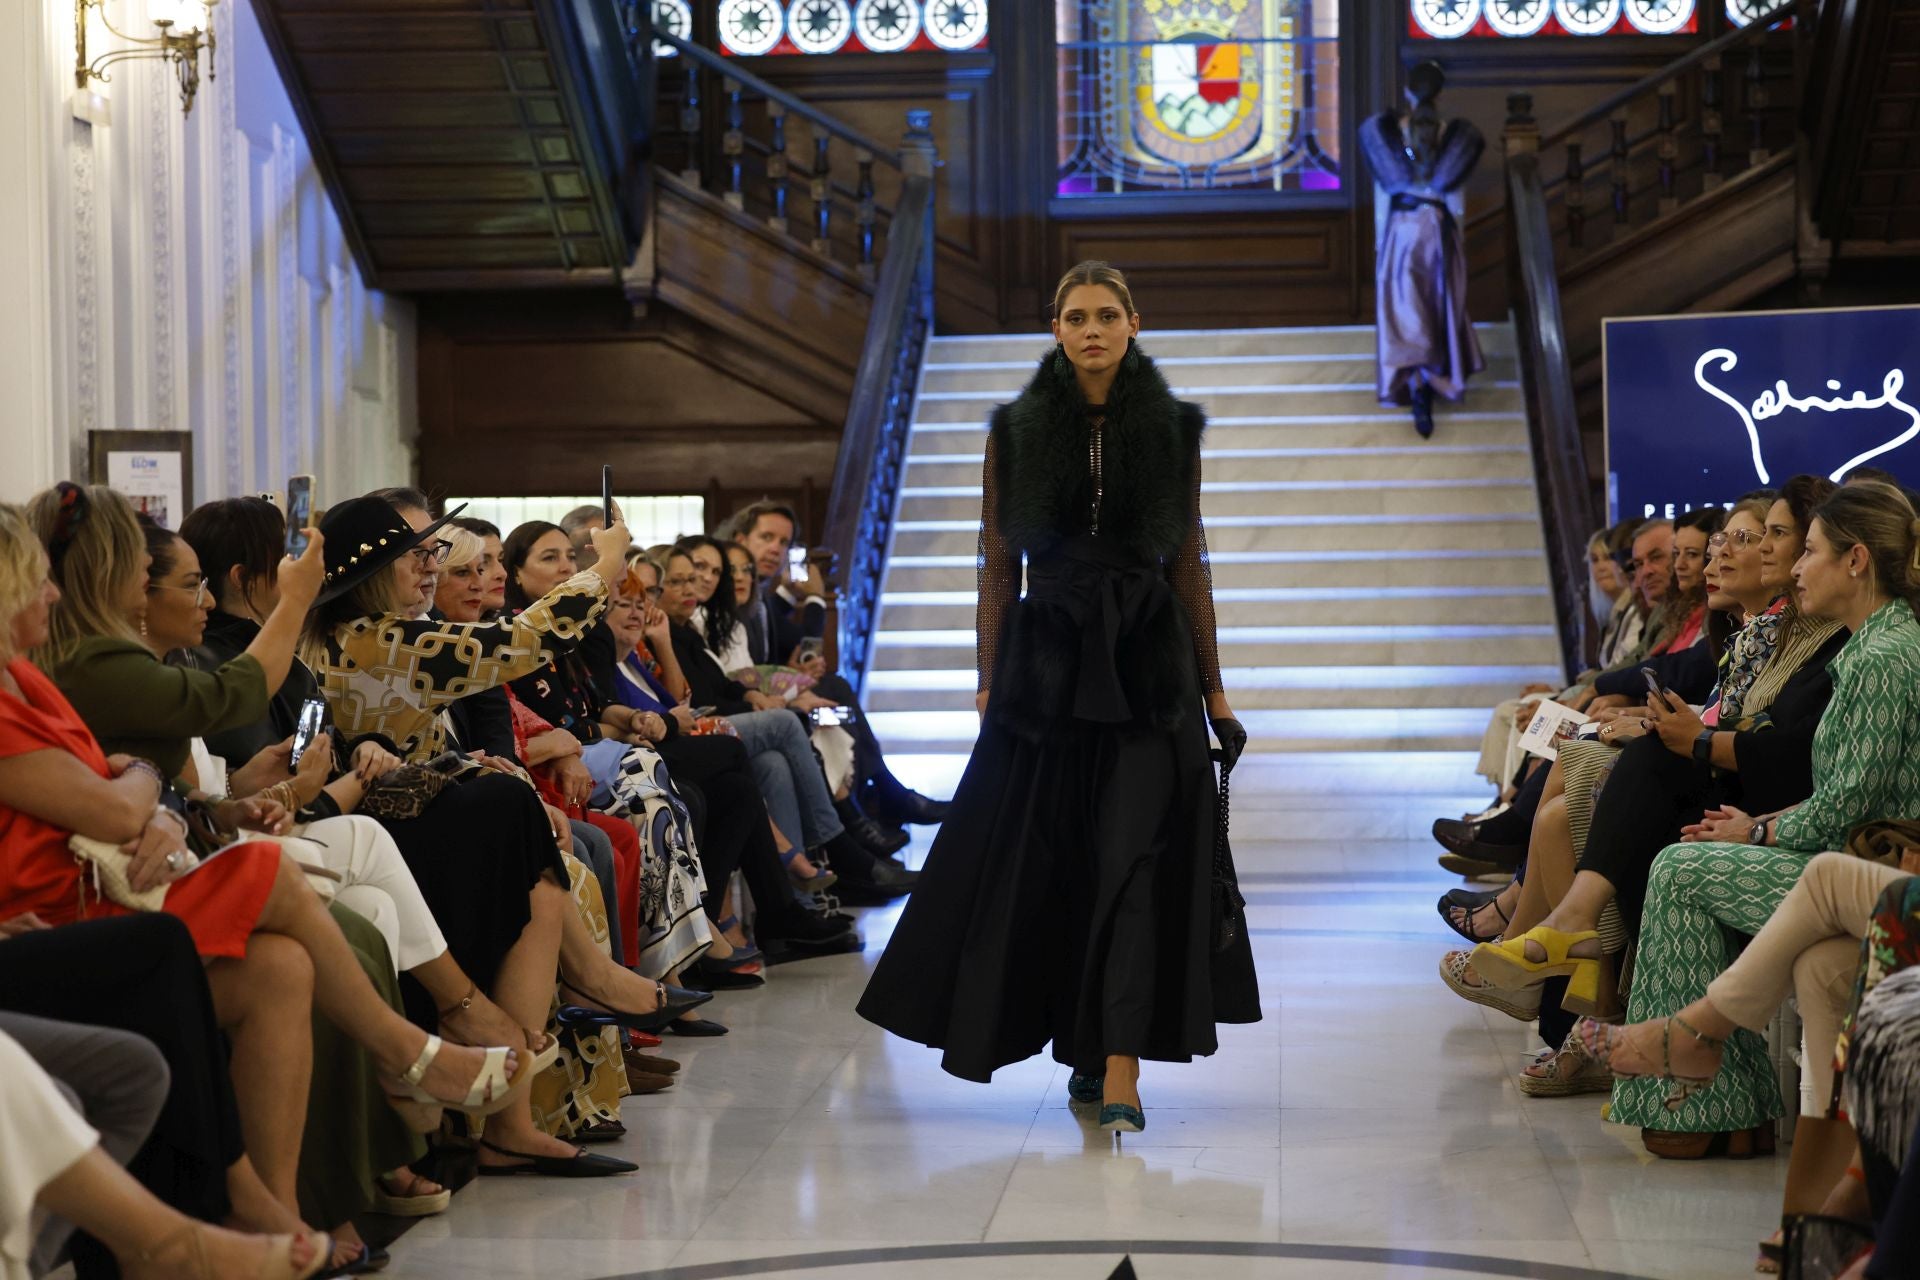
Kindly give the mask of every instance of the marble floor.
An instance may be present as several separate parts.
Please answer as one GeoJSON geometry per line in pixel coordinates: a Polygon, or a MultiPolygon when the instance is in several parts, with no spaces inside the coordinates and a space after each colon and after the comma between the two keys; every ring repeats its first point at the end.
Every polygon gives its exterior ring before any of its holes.
{"type": "MultiPolygon", "coordinates": [[[[945,1077],[932,1051],[893,1039],[855,1017],[852,1006],[899,912],[864,911],[866,953],[779,967],[764,990],[720,995],[710,1009],[733,1029],[724,1039],[668,1042],[685,1065],[679,1088],[625,1103],[629,1137],[607,1150],[642,1164],[639,1174],[602,1181],[489,1180],[464,1189],[448,1214],[423,1221],[393,1246],[395,1277],[692,1280],[735,1276],[1104,1280],[1128,1253],[1141,1280],[1394,1277],[1725,1278],[1750,1275],[1755,1241],[1774,1224],[1786,1159],[1678,1164],[1645,1156],[1634,1132],[1601,1122],[1601,1097],[1528,1100],[1511,1081],[1533,1047],[1531,1028],[1450,997],[1434,973],[1450,939],[1432,904],[1453,881],[1436,868],[1430,841],[1277,839],[1240,829],[1236,843],[1262,986],[1265,1020],[1224,1030],[1220,1054],[1187,1066],[1147,1064],[1142,1083],[1148,1130],[1115,1143],[1067,1109],[1065,1069],[1037,1059],[1004,1071],[987,1087],[945,1077]]],[[[1260,763],[1235,774],[1236,816],[1258,817],[1260,787],[1285,765],[1260,763]]]]}

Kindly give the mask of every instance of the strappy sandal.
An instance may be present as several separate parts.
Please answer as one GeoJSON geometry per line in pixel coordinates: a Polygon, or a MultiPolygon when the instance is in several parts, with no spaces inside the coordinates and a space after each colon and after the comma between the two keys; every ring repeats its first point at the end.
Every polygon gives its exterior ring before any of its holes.
{"type": "Polygon", "coordinates": [[[422,1107],[452,1107],[471,1116],[484,1116],[497,1113],[512,1103],[521,1083],[528,1079],[533,1056],[522,1059],[517,1072],[510,1077],[506,1069],[506,1059],[514,1050],[504,1046],[487,1047],[481,1069],[461,1099],[453,1100],[438,1098],[421,1087],[421,1082],[446,1042],[436,1035],[429,1035],[419,1056],[400,1078],[401,1090],[388,1089],[389,1102],[406,1117],[416,1108],[399,1104],[417,1104],[422,1107]]]}
{"type": "Polygon", "coordinates": [[[794,844],[786,854],[781,855],[783,866],[792,882],[802,893],[813,894],[829,888],[838,882],[838,874],[815,863],[816,871],[811,877],[803,877],[795,872],[793,864],[807,852],[803,846],[794,844]]]}
{"type": "Polygon", "coordinates": [[[1544,1052],[1534,1065],[1544,1065],[1543,1072],[1537,1076],[1522,1070],[1517,1080],[1521,1093],[1533,1097],[1563,1097],[1611,1091],[1613,1077],[1605,1062],[1590,1057],[1584,1044],[1575,1036],[1570,1034],[1559,1050],[1552,1052],[1550,1059],[1544,1052]]]}
{"type": "MultiPolygon", "coordinates": [[[[303,1267],[296,1267],[291,1260],[295,1236],[288,1234],[262,1236],[267,1244],[267,1251],[256,1274],[258,1280],[309,1280],[330,1266],[334,1245],[332,1237],[321,1232],[303,1236],[312,1248],[311,1260],[303,1267]]],[[[216,1275],[206,1251],[206,1223],[190,1223],[169,1234],[155,1244],[141,1251],[140,1260],[144,1263],[157,1265],[183,1238],[189,1241],[193,1280],[215,1280],[216,1275]]],[[[178,1275],[184,1274],[175,1265],[171,1273],[178,1275]]]]}
{"type": "Polygon", "coordinates": [[[1465,981],[1465,972],[1472,963],[1474,953],[1456,950],[1448,952],[1440,959],[1439,973],[1449,989],[1467,1001],[1494,1009],[1521,1022],[1532,1022],[1539,1016],[1540,990],[1536,987],[1518,992],[1509,992],[1490,986],[1474,986],[1465,981]]]}
{"type": "Polygon", "coordinates": [[[1500,935],[1483,936],[1471,931],[1471,924],[1481,909],[1492,905],[1501,920],[1503,929],[1511,920],[1499,903],[1500,891],[1484,893],[1472,893],[1452,888],[1438,900],[1437,908],[1442,919],[1452,930],[1470,942],[1476,944],[1497,939],[1500,935]],[[1457,911],[1467,912],[1464,924],[1452,914],[1457,911]]]}
{"type": "MultiPolygon", "coordinates": [[[[1666,1110],[1676,1111],[1694,1094],[1712,1085],[1718,1073],[1707,1077],[1679,1076],[1673,1070],[1671,1060],[1672,1028],[1676,1025],[1700,1043],[1717,1050],[1724,1050],[1727,1041],[1705,1035],[1675,1013],[1662,1021],[1661,1069],[1652,1076],[1673,1082],[1675,1087],[1663,1104],[1666,1110]]],[[[1612,1066],[1614,1048],[1626,1042],[1626,1028],[1600,1023],[1589,1018],[1578,1021],[1574,1029],[1588,1053],[1600,1061],[1606,1062],[1616,1080],[1644,1078],[1645,1073],[1625,1073],[1612,1066]]]]}
{"type": "MultiPolygon", "coordinates": [[[[530,1074],[536,1074],[550,1066],[557,1058],[559,1050],[558,1039],[541,1031],[521,1027],[526,1049],[515,1051],[524,1055],[531,1055],[528,1066],[522,1068],[530,1074]]],[[[469,990],[464,996],[448,1007],[436,1010],[436,1021],[442,1024],[448,1019],[471,1011],[478,992],[477,983],[470,982],[469,990]]],[[[473,1047],[488,1047],[481,1045],[474,1045],[446,1036],[453,1043],[473,1047]]]]}
{"type": "Polygon", "coordinates": [[[1541,924],[1516,938],[1480,943],[1471,954],[1475,970],[1488,983],[1511,991],[1537,986],[1555,975],[1568,978],[1566,1008],[1597,1009],[1600,991],[1600,958],[1571,956],[1571,946],[1599,938],[1595,930],[1564,932],[1541,924]],[[1526,943],[1531,941],[1541,947],[1547,958],[1536,962],[1526,954],[1526,943]]]}
{"type": "Polygon", "coordinates": [[[411,1194],[412,1190],[432,1181],[407,1169],[399,1171],[405,1176],[398,1191],[390,1189],[394,1181],[391,1175],[382,1174],[375,1179],[372,1209],[376,1212],[391,1216],[412,1218],[430,1216],[443,1212],[451,1206],[452,1191],[444,1187],[433,1193],[411,1194]]]}

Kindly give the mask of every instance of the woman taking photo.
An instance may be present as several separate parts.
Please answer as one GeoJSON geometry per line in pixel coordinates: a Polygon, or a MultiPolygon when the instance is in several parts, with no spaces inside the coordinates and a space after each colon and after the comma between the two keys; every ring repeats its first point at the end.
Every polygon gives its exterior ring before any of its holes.
{"type": "Polygon", "coordinates": [[[1139,1060],[1186,1061],[1217,1049],[1216,1023],[1260,1019],[1251,952],[1242,926],[1217,953],[1213,879],[1217,798],[1202,714],[1210,716],[1229,770],[1246,741],[1221,684],[1200,508],[1200,409],[1178,401],[1134,340],[1141,324],[1122,274],[1102,262],[1073,267],[1055,290],[1056,342],[1019,400],[995,412],[986,449],[977,630],[982,732],[914,896],[858,1007],[863,1016],[904,1037],[942,1049],[945,1070],[980,1082],[1052,1041],[1055,1060],[1073,1068],[1069,1091],[1075,1102],[1099,1102],[1103,1129],[1140,1132],[1139,1060]],[[1026,559],[1028,592],[1019,598],[1021,559],[1026,559]]]}

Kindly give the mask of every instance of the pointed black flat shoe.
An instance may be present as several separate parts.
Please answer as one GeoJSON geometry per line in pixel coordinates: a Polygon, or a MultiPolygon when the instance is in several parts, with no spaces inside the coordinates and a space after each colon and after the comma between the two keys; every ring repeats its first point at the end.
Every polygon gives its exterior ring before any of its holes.
{"type": "MultiPolygon", "coordinates": [[[[595,1009],[577,1005],[563,1005],[556,1016],[564,1026],[618,1026],[630,1030],[657,1032],[668,1026],[683,1013],[709,1002],[713,997],[712,992],[698,992],[658,983],[664,996],[663,1004],[659,1009],[644,1014],[595,1009]]],[[[561,987],[576,994],[587,994],[563,981],[561,987]]]]}
{"type": "Polygon", "coordinates": [[[562,1178],[593,1178],[636,1172],[639,1166],[629,1161],[576,1149],[574,1156],[566,1158],[536,1155],[508,1150],[481,1139],[480,1145],[497,1154],[526,1162],[507,1166],[480,1164],[479,1169],[480,1176],[509,1176],[529,1173],[562,1178]]]}
{"type": "Polygon", "coordinates": [[[716,1037],[728,1034],[729,1028],[719,1023],[705,1019],[675,1019],[667,1024],[665,1030],[673,1034],[692,1037],[716,1037]]]}

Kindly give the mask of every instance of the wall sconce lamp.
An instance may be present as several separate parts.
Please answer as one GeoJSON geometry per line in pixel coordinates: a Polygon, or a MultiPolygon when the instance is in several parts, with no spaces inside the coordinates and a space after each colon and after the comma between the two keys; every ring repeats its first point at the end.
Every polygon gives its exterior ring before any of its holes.
{"type": "Polygon", "coordinates": [[[144,38],[123,33],[112,26],[106,15],[106,0],[75,0],[76,24],[76,84],[85,91],[91,80],[109,81],[105,68],[119,62],[138,59],[161,59],[172,63],[181,93],[183,112],[189,114],[200,82],[199,52],[204,48],[207,54],[207,78],[215,78],[215,37],[211,12],[217,0],[149,0],[148,11],[157,35],[144,38]],[[88,10],[98,10],[100,25],[128,47],[109,50],[89,60],[87,48],[88,10]],[[184,22],[193,9],[200,9],[202,25],[186,28],[184,22]]]}

